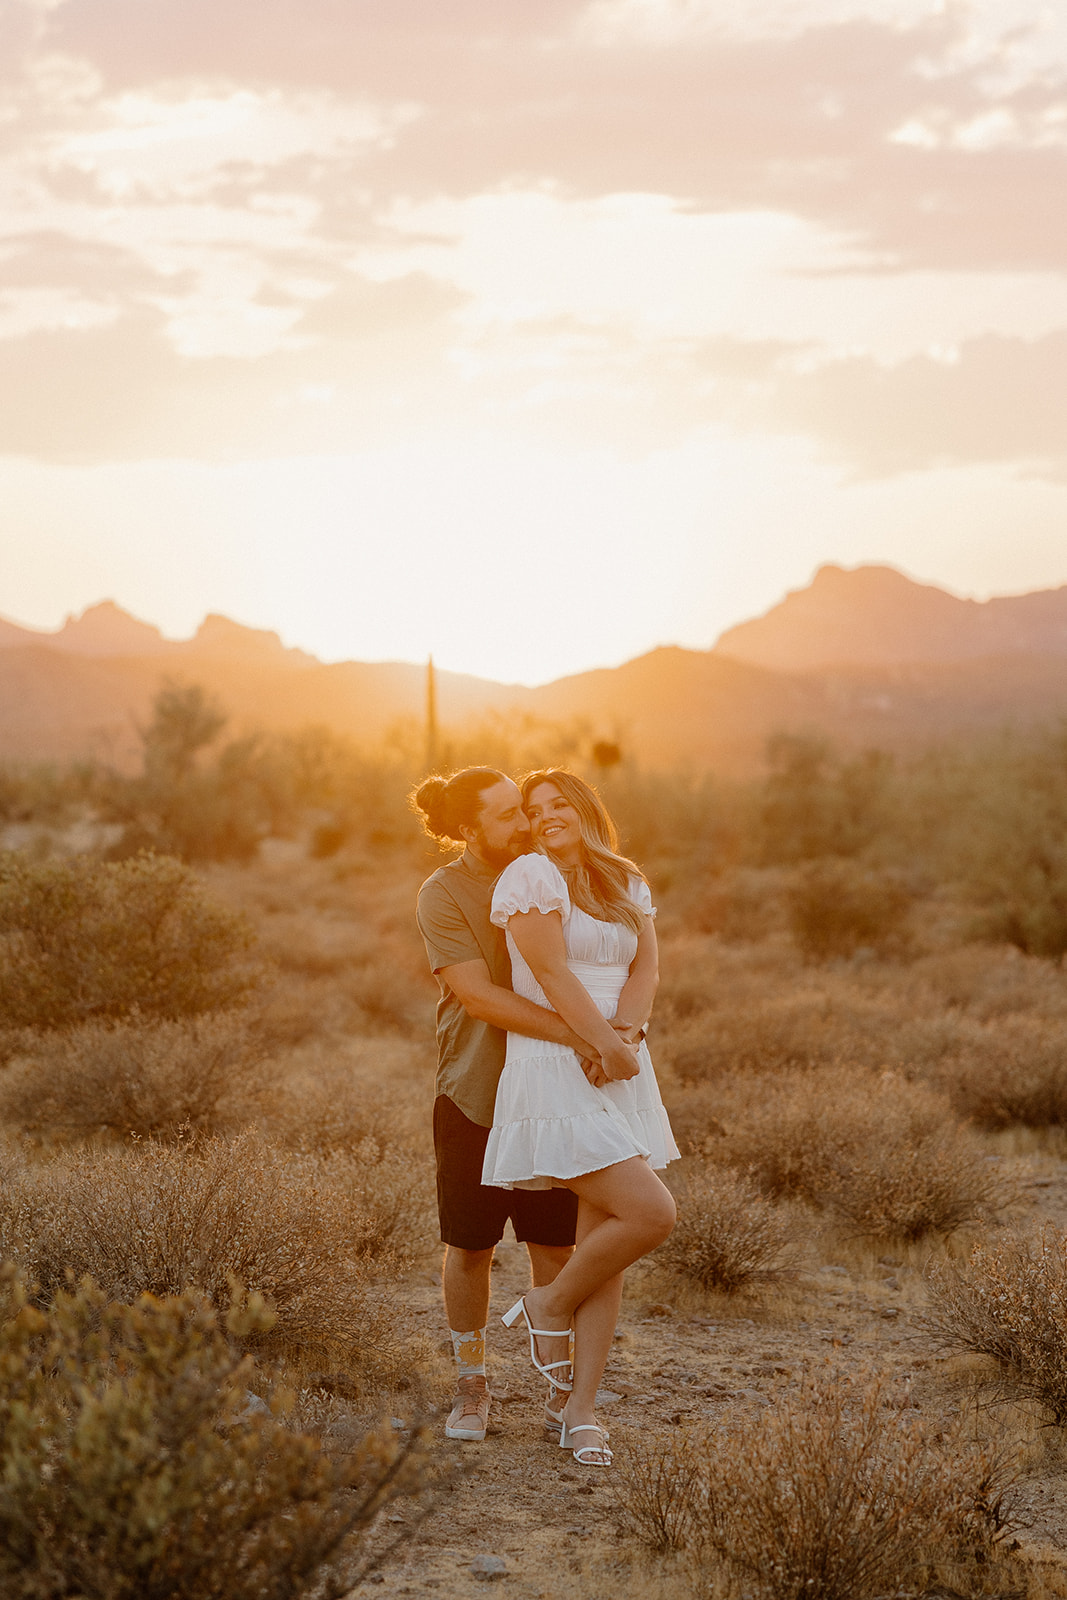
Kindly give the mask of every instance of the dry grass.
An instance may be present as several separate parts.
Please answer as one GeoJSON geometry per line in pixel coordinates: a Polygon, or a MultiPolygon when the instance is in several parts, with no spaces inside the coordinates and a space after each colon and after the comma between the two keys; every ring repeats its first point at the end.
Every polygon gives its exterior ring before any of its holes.
{"type": "Polygon", "coordinates": [[[23,1129],[89,1133],[106,1129],[156,1139],[171,1139],[194,1133],[215,1133],[248,1120],[274,1083],[278,1068],[268,1060],[262,1044],[245,1016],[225,1014],[185,1021],[164,1022],[90,1023],[60,1034],[23,1034],[18,1058],[0,1081],[0,1117],[23,1129]]]}
{"type": "Polygon", "coordinates": [[[1010,1233],[992,1241],[976,1243],[965,1263],[941,1262],[929,1270],[930,1309],[929,1326],[946,1347],[991,1357],[998,1367],[998,1389],[1006,1399],[1036,1402],[1059,1427],[1067,1426],[1067,1234],[1048,1226],[1036,1240],[1010,1233]]]}
{"type": "Polygon", "coordinates": [[[758,1593],[772,1600],[861,1600],[878,1595],[921,1592],[936,1569],[952,1568],[956,1584],[977,1572],[978,1583],[969,1592],[980,1592],[997,1546],[1012,1524],[1006,1501],[1008,1471],[992,1449],[958,1440],[950,1449],[919,1419],[905,1416],[890,1385],[881,1377],[853,1383],[842,1377],[823,1376],[807,1380],[797,1392],[779,1394],[775,1405],[727,1430],[679,1435],[630,1448],[620,1460],[617,1514],[633,1536],[654,1550],[690,1549],[703,1567],[715,1556],[736,1574],[746,1593],[758,1593]]]}
{"type": "Polygon", "coordinates": [[[878,1076],[841,1070],[787,1076],[764,1082],[757,1098],[743,1079],[720,1099],[725,1136],[714,1144],[715,1159],[750,1172],[768,1195],[797,1197],[830,1212],[863,1235],[914,1240],[929,1234],[947,1234],[1006,1205],[1010,1196],[1002,1174],[969,1132],[956,1124],[941,1096],[889,1073],[878,1076]]]}
{"type": "Polygon", "coordinates": [[[748,1178],[720,1168],[704,1165],[687,1171],[681,1181],[678,1221],[669,1239],[658,1250],[654,1259],[681,1277],[709,1291],[731,1294],[772,1278],[789,1264],[790,1251],[796,1230],[796,1221],[782,1206],[771,1204],[748,1178]]]}
{"type": "Polygon", "coordinates": [[[18,1262],[46,1304],[67,1283],[91,1276],[112,1300],[131,1301],[144,1292],[163,1297],[198,1287],[218,1310],[228,1305],[234,1280],[263,1297],[276,1316],[270,1333],[262,1336],[263,1352],[327,1364],[341,1363],[368,1382],[395,1381],[407,1365],[417,1366],[419,1357],[393,1307],[383,1307],[372,1285],[372,1271],[395,1270],[388,1198],[384,1217],[375,1213],[366,1164],[356,1155],[323,1159],[282,1152],[249,1131],[230,1141],[214,1140],[191,1147],[152,1144],[68,1152],[36,1165],[8,1156],[0,1198],[0,1252],[18,1262]]]}

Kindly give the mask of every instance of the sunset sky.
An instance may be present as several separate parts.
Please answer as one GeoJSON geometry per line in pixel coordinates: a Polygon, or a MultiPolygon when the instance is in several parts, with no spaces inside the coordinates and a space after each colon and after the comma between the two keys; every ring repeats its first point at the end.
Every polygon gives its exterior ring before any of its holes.
{"type": "Polygon", "coordinates": [[[629,658],[661,642],[707,648],[721,630],[808,581],[818,563],[880,561],[977,598],[1067,583],[1067,6],[1020,0],[16,0],[0,0],[0,615],[45,629],[106,595],[178,637],[218,610],[330,659],[436,659],[445,667],[529,683],[629,658]]]}

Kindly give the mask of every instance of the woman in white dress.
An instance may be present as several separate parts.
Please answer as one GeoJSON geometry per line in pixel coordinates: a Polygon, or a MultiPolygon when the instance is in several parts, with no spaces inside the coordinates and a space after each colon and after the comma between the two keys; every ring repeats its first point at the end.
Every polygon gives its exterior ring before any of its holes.
{"type": "Polygon", "coordinates": [[[562,1443],[582,1465],[608,1466],[612,1457],[593,1407],[616,1327],[624,1269],[666,1239],[676,1219],[673,1197],[653,1170],[678,1156],[643,1036],[659,979],[651,893],[638,868],[617,853],[617,832],[597,793],[570,771],[555,769],[531,774],[522,786],[536,853],[522,856],[504,870],[494,891],[491,918],[506,929],[515,991],[556,1010],[591,1048],[586,1071],[574,1050],[510,1033],[483,1170],[483,1183],[506,1187],[566,1186],[578,1195],[579,1207],[575,1253],[551,1284],[531,1290],[504,1318],[506,1324],[525,1319],[533,1365],[567,1395],[558,1419],[562,1443]],[[573,1326],[573,1364],[568,1358],[573,1326]]]}

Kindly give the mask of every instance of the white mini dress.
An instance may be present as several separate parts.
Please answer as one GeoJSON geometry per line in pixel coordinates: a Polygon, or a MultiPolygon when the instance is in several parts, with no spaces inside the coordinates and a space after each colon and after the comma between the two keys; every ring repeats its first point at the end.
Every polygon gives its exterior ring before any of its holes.
{"type": "MultiPolygon", "coordinates": [[[[498,1086],[494,1115],[483,1166],[482,1183],[503,1188],[548,1189],[556,1181],[599,1170],[639,1154],[658,1169],[679,1156],[645,1043],[638,1046],[639,1075],[595,1089],[589,1082],[573,1049],[509,1032],[505,1064],[498,1086]]],[[[547,857],[529,853],[509,864],[495,884],[490,920],[507,930],[511,916],[532,910],[561,913],[568,965],[606,1018],[612,1018],[637,950],[637,934],[622,924],[597,919],[571,903],[564,875],[547,857]]],[[[514,991],[548,1009],[549,1002],[507,931],[514,991]]],[[[655,914],[647,884],[634,877],[630,891],[634,902],[651,917],[655,914]]]]}

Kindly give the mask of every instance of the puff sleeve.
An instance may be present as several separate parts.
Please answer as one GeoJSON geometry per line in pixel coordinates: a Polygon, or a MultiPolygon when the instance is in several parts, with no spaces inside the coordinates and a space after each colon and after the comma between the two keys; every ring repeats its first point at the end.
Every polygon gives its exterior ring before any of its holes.
{"type": "Polygon", "coordinates": [[[570,916],[571,906],[566,882],[559,869],[547,858],[534,852],[517,858],[502,873],[494,889],[490,915],[491,923],[504,928],[512,916],[534,910],[546,913],[559,910],[565,923],[570,916]]]}
{"type": "Polygon", "coordinates": [[[631,900],[650,918],[654,919],[656,915],[656,908],[653,904],[650,887],[645,880],[638,878],[631,878],[629,888],[631,900]]]}

